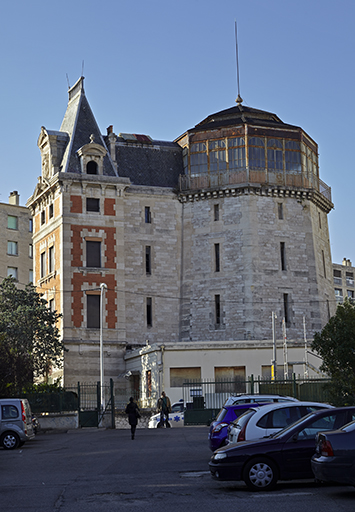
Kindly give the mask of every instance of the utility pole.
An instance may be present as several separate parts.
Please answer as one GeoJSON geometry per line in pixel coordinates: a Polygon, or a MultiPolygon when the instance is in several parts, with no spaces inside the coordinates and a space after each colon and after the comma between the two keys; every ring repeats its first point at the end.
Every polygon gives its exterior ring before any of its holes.
{"type": "Polygon", "coordinates": [[[283,335],[284,340],[283,344],[284,364],[284,379],[287,380],[288,376],[288,369],[287,350],[287,345],[286,328],[286,324],[285,319],[284,317],[282,321],[283,335]]]}
{"type": "Polygon", "coordinates": [[[304,337],[305,347],[305,358],[304,373],[304,377],[307,378],[308,378],[309,374],[308,367],[309,369],[308,362],[308,351],[307,340],[306,329],[305,316],[303,316],[304,337]]]}
{"type": "Polygon", "coordinates": [[[107,290],[107,285],[101,282],[100,287],[101,294],[100,295],[100,389],[101,395],[100,393],[101,408],[103,412],[105,406],[104,389],[104,368],[103,345],[103,333],[104,311],[104,300],[105,290],[107,290]]]}
{"type": "Polygon", "coordinates": [[[275,324],[275,320],[277,317],[274,311],[272,313],[272,330],[273,350],[273,356],[271,368],[271,380],[273,381],[277,379],[277,354],[276,339],[275,324]]]}

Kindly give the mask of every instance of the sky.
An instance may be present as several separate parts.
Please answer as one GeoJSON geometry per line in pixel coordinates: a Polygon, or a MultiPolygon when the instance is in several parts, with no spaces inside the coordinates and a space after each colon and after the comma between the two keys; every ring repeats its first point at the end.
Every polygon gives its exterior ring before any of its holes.
{"type": "Polygon", "coordinates": [[[355,187],[353,127],[355,100],[355,0],[178,0],[125,1],[107,0],[103,3],[90,0],[37,1],[14,0],[1,5],[0,60],[0,125],[1,175],[0,202],[8,202],[9,193],[16,189],[22,206],[32,194],[41,171],[40,153],[37,142],[42,126],[50,130],[59,130],[67,106],[68,90],[82,74],[85,78],[85,92],[102,133],[112,124],[116,133],[124,132],[146,134],[157,140],[173,140],[211,114],[235,105],[237,93],[235,39],[234,25],[237,20],[238,32],[240,90],[244,105],[275,113],[286,123],[302,127],[319,145],[320,178],[332,188],[334,208],[328,217],[333,262],[340,263],[345,256],[355,265],[355,237],[352,233],[352,207],[355,187]]]}

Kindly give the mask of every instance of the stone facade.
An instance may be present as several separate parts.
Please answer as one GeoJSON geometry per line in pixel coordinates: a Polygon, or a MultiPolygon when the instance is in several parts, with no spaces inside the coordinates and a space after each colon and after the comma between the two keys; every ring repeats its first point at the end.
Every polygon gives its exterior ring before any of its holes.
{"type": "MultiPolygon", "coordinates": [[[[104,137],[100,132],[85,96],[82,77],[69,91],[68,107],[59,133],[42,128],[38,143],[42,156],[42,176],[28,204],[34,216],[35,281],[38,288],[63,316],[60,327],[67,351],[64,355],[64,384],[99,380],[99,342],[101,321],[104,341],[105,379],[113,378],[118,389],[125,393],[127,387],[142,392],[146,388],[150,362],[145,362],[126,379],[128,355],[139,348],[152,345],[201,343],[231,344],[253,359],[259,346],[271,338],[271,313],[277,313],[277,338],[282,339],[281,321],[285,318],[288,338],[298,347],[304,343],[303,317],[308,338],[325,324],[335,309],[327,215],[332,207],[329,188],[319,180],[317,146],[302,129],[284,124],[276,115],[239,106],[211,116],[173,142],[154,141],[146,135],[115,134],[111,125],[104,137]],[[253,170],[253,143],[265,169],[253,170]],[[102,284],[106,285],[103,316],[99,311],[102,284]],[[279,171],[271,171],[271,160],[277,152],[279,171]],[[232,161],[236,154],[242,163],[233,170],[232,161]],[[251,342],[246,352],[244,342],[251,342]]],[[[216,348],[208,351],[210,361],[221,354],[216,348]]],[[[167,383],[156,377],[156,392],[167,383]]],[[[165,362],[156,360],[154,364],[158,374],[165,362]]]]}

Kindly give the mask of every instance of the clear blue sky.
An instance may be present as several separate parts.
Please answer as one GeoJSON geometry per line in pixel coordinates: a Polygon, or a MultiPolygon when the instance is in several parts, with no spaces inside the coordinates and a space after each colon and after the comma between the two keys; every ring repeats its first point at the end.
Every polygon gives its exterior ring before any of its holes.
{"type": "Polygon", "coordinates": [[[355,264],[355,238],[353,234],[353,211],[355,186],[354,157],[354,138],[355,72],[354,68],[355,40],[355,0],[181,0],[177,2],[169,0],[136,1],[110,0],[102,3],[90,0],[33,1],[19,0],[3,3],[1,9],[2,27],[0,35],[1,167],[0,202],[7,202],[10,190],[19,190],[22,206],[34,190],[41,168],[37,141],[42,125],[51,130],[59,129],[67,104],[67,74],[71,86],[80,77],[84,60],[85,92],[103,134],[111,123],[116,131],[148,134],[155,139],[172,140],[210,114],[233,106],[237,94],[235,62],[234,21],[238,23],[241,94],[245,105],[276,113],[284,122],[301,126],[319,145],[321,178],[331,187],[335,208],[329,215],[332,261],[340,263],[345,256],[355,264]]]}

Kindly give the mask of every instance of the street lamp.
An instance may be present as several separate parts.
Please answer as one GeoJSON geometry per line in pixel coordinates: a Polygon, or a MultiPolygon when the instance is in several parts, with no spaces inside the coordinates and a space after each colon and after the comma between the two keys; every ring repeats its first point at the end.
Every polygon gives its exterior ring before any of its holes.
{"type": "Polygon", "coordinates": [[[104,310],[104,294],[107,289],[107,285],[105,283],[101,283],[100,286],[101,295],[100,296],[100,377],[101,405],[102,411],[105,407],[104,398],[104,371],[103,348],[103,332],[104,310]]]}

